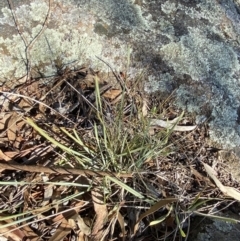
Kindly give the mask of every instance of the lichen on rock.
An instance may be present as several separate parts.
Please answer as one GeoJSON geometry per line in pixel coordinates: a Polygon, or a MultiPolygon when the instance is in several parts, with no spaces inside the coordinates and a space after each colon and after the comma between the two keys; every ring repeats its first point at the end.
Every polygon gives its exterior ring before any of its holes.
{"type": "MultiPolygon", "coordinates": [[[[170,94],[174,87],[176,95],[175,104],[179,107],[195,113],[200,116],[205,116],[209,119],[211,138],[226,147],[232,148],[240,145],[240,131],[237,111],[240,105],[239,89],[240,67],[239,63],[240,51],[240,20],[239,13],[240,5],[239,0],[171,0],[146,1],[120,0],[105,0],[101,1],[95,0],[52,0],[50,8],[50,14],[44,30],[28,50],[33,73],[39,71],[49,76],[56,72],[56,60],[61,60],[65,65],[73,62],[78,65],[86,64],[104,71],[109,71],[109,67],[95,57],[100,57],[107,62],[117,71],[129,70],[129,77],[133,78],[142,72],[146,73],[146,91],[158,91],[170,94]],[[127,65],[127,55],[131,52],[131,63],[127,65]]],[[[0,2],[2,7],[0,17],[0,51],[1,55],[0,62],[0,81],[11,80],[22,77],[26,72],[26,48],[16,29],[9,7],[0,2]]],[[[43,25],[48,9],[48,1],[27,0],[20,0],[14,10],[22,34],[28,44],[37,36],[43,25]]]]}

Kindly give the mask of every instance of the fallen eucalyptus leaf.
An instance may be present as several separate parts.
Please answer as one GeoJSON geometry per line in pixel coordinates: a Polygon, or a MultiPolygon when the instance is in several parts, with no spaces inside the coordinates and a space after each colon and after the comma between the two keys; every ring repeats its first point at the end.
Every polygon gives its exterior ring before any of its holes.
{"type": "Polygon", "coordinates": [[[196,125],[192,126],[182,126],[176,125],[176,122],[170,121],[166,121],[158,119],[151,119],[150,124],[152,126],[159,126],[167,129],[171,129],[175,131],[183,131],[181,132],[187,131],[191,131],[195,129],[196,127],[196,125]]]}
{"type": "Polygon", "coordinates": [[[215,183],[217,187],[221,190],[224,195],[229,196],[239,201],[240,201],[240,192],[236,189],[232,187],[224,186],[218,179],[215,175],[215,173],[214,169],[207,164],[203,163],[205,169],[208,174],[212,179],[215,183]]]}

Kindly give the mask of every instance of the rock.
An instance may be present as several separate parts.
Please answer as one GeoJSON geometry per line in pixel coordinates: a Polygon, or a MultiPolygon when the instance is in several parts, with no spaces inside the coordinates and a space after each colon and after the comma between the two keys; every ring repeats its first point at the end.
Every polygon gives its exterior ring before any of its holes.
{"type": "Polygon", "coordinates": [[[142,0],[103,0],[52,0],[49,6],[49,1],[25,0],[14,1],[13,11],[9,9],[8,1],[1,1],[0,26],[0,57],[0,81],[13,84],[19,78],[23,77],[28,69],[34,75],[50,76],[56,73],[57,68],[66,65],[73,66],[86,64],[95,69],[109,72],[109,67],[96,57],[97,56],[107,62],[117,71],[127,71],[129,78],[134,78],[144,72],[147,78],[145,88],[147,92],[159,91],[163,94],[169,94],[176,88],[176,95],[175,104],[179,107],[196,113],[198,118],[209,118],[211,139],[226,148],[237,148],[240,144],[240,102],[239,87],[240,67],[239,63],[240,51],[240,0],[154,0],[150,1],[142,0]],[[128,63],[128,57],[131,52],[131,61],[128,63]],[[16,23],[12,20],[15,15],[16,23]]]}
{"type": "MultiPolygon", "coordinates": [[[[189,240],[196,241],[214,241],[216,240],[221,241],[230,240],[239,241],[240,239],[239,232],[240,224],[238,223],[227,222],[222,220],[205,218],[205,219],[200,220],[200,218],[196,218],[194,222],[191,226],[190,237],[189,235],[189,240]]],[[[239,216],[230,212],[226,215],[230,218],[237,220],[239,219],[239,216]]]]}

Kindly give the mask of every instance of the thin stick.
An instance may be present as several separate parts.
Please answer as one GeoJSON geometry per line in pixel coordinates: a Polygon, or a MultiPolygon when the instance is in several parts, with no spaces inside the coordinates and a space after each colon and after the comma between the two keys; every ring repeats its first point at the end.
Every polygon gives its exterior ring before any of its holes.
{"type": "Polygon", "coordinates": [[[122,90],[125,90],[127,88],[125,87],[124,86],[122,82],[121,78],[118,77],[116,73],[115,73],[113,69],[110,65],[111,64],[109,64],[105,61],[99,57],[97,55],[96,58],[97,58],[108,66],[112,72],[114,76],[120,85],[122,90]]]}
{"type": "Polygon", "coordinates": [[[31,165],[23,165],[16,163],[12,163],[4,162],[0,161],[0,169],[14,170],[27,171],[32,173],[41,172],[52,174],[59,174],[78,175],[82,175],[87,176],[85,175],[96,176],[112,176],[126,178],[132,177],[132,174],[128,173],[113,173],[101,171],[94,171],[86,169],[74,169],[68,168],[54,167],[50,167],[31,165]]]}
{"type": "Polygon", "coordinates": [[[9,7],[11,11],[14,23],[16,27],[17,31],[21,38],[24,43],[25,47],[26,66],[27,74],[27,80],[29,80],[29,76],[31,68],[30,53],[31,48],[32,48],[35,41],[40,37],[44,30],[50,14],[51,6],[51,0],[49,0],[49,6],[47,14],[43,23],[41,29],[29,43],[27,43],[27,41],[19,27],[18,21],[15,13],[13,5],[12,0],[7,0],[8,2],[9,7]]]}

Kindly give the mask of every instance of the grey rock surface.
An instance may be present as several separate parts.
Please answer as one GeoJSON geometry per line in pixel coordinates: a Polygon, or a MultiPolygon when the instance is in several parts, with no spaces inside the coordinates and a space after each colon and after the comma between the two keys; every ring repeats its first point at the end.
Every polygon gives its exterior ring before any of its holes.
{"type": "Polygon", "coordinates": [[[199,118],[206,117],[210,122],[212,140],[228,148],[237,148],[240,144],[240,97],[239,93],[240,81],[240,66],[239,62],[240,54],[240,0],[234,0],[113,0],[52,0],[49,7],[49,1],[26,0],[12,1],[14,12],[10,11],[8,1],[0,1],[0,16],[0,81],[15,81],[26,74],[26,56],[30,61],[30,66],[33,73],[43,73],[48,76],[54,74],[58,64],[88,64],[93,68],[108,71],[109,67],[95,57],[97,56],[108,62],[117,71],[127,71],[130,78],[137,77],[143,70],[146,75],[145,91],[150,92],[159,91],[168,95],[176,88],[176,105],[191,112],[195,112],[199,118]],[[49,16],[45,24],[44,23],[49,8],[49,16]],[[131,61],[128,65],[128,57],[131,52],[131,61]],[[18,30],[13,19],[15,14],[18,30]]]}
{"type": "MultiPolygon", "coordinates": [[[[200,224],[195,230],[191,230],[191,235],[189,236],[189,240],[194,241],[217,241],[215,240],[222,241],[226,241],[230,240],[239,241],[240,239],[240,224],[238,223],[225,222],[225,221],[214,219],[209,219],[207,218],[200,222],[200,224]]],[[[236,214],[229,213],[230,217],[237,220],[239,219],[239,216],[235,215],[236,214]]],[[[196,223],[200,220],[195,220],[195,224],[196,223]]]]}

